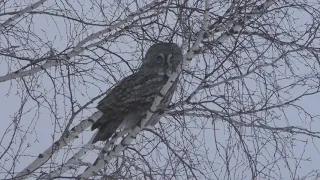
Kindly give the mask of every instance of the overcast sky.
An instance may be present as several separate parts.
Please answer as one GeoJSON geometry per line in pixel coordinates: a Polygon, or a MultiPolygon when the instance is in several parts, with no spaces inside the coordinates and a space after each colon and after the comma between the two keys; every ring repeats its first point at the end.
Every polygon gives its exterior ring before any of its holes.
{"type": "MultiPolygon", "coordinates": [[[[46,103],[43,98],[39,98],[39,103],[43,103],[40,109],[37,108],[37,103],[28,97],[23,110],[23,115],[19,123],[19,130],[15,136],[14,143],[6,154],[4,160],[0,160],[0,166],[10,168],[12,161],[11,156],[20,151],[20,154],[27,155],[20,158],[19,162],[15,166],[16,171],[21,170],[34,160],[37,155],[46,149],[56,140],[60,137],[61,130],[66,125],[66,119],[70,118],[70,105],[63,96],[69,94],[66,90],[60,90],[67,93],[55,95],[51,79],[46,74],[42,74],[39,79],[37,84],[32,84],[35,90],[33,93],[41,96],[45,95],[50,98],[46,103]],[[51,111],[55,111],[59,117],[54,117],[51,111]],[[24,142],[20,148],[20,141],[24,142]],[[50,109],[53,107],[58,107],[55,109],[50,109]]],[[[31,24],[23,20],[18,23],[20,27],[25,29],[30,28],[32,32],[42,39],[51,43],[50,45],[57,51],[61,51],[70,45],[70,37],[75,35],[72,33],[82,32],[86,32],[76,37],[80,39],[74,39],[74,44],[86,37],[86,35],[99,31],[102,27],[89,28],[83,27],[80,23],[76,26],[61,18],[41,15],[35,15],[32,19],[32,26],[27,26],[31,24]]],[[[0,108],[1,120],[0,131],[1,143],[0,154],[4,151],[8,144],[11,140],[13,131],[7,132],[8,128],[13,129],[13,120],[23,102],[20,101],[29,93],[24,90],[24,82],[13,80],[0,83],[0,108]]],[[[91,99],[106,90],[123,77],[131,73],[128,67],[123,63],[119,63],[118,70],[115,66],[111,71],[115,72],[116,79],[104,76],[108,73],[102,72],[104,69],[97,69],[94,73],[98,75],[97,79],[92,79],[88,76],[83,78],[89,82],[94,82],[94,85],[82,84],[78,80],[74,79],[74,81],[77,85],[73,92],[76,100],[79,105],[83,105],[91,99]]],[[[303,154],[302,158],[308,159],[308,161],[302,161],[297,171],[298,174],[304,175],[308,173],[312,170],[318,171],[320,159],[319,147],[320,141],[307,136],[298,136],[302,143],[291,144],[287,144],[288,147],[294,146],[292,154],[300,155],[303,154]]],[[[283,120],[274,122],[274,126],[300,126],[304,128],[310,128],[314,131],[320,132],[320,122],[304,122],[299,118],[304,115],[291,107],[283,109],[285,113],[278,111],[283,120]]],[[[216,146],[213,137],[218,138],[220,143],[228,143],[229,134],[225,131],[226,127],[226,123],[216,123],[216,131],[205,131],[202,135],[206,140],[206,147],[209,148],[211,160],[219,160],[216,156],[216,146]]],[[[110,43],[109,49],[124,54],[123,57],[127,60],[131,60],[132,67],[137,67],[140,56],[144,52],[137,52],[137,44],[131,43],[129,38],[121,41],[126,43],[116,42],[110,43]]],[[[298,104],[310,113],[315,115],[319,114],[319,110],[320,94],[315,94],[301,99],[298,104]]],[[[102,19],[101,15],[97,9],[92,8],[91,3],[86,6],[81,6],[74,1],[70,1],[75,9],[79,14],[84,15],[89,19],[102,19]]],[[[43,55],[47,53],[48,47],[42,46],[40,42],[30,42],[30,46],[34,46],[39,45],[33,55],[31,51],[25,51],[25,56],[34,57],[36,54],[43,55]]],[[[304,23],[312,21],[307,16],[294,10],[296,20],[293,28],[303,28],[304,23]]],[[[278,161],[276,169],[281,172],[284,179],[290,178],[291,176],[284,161],[278,161]]],[[[74,120],[74,126],[75,124],[95,111],[94,107],[97,101],[74,120]]],[[[88,130],[78,140],[74,142],[74,146],[84,143],[90,139],[93,133],[88,130]]],[[[7,64],[9,60],[0,59],[0,76],[7,74],[8,70],[7,64]]],[[[294,67],[302,74],[310,71],[310,68],[303,65],[303,63],[295,62],[298,67],[294,67]]],[[[265,153],[267,157],[275,154],[279,157],[279,153],[275,153],[274,144],[271,143],[266,146],[270,146],[269,152],[262,150],[261,154],[265,153]]],[[[1,36],[2,42],[9,42],[13,45],[20,46],[22,42],[1,36]]],[[[59,76],[59,71],[54,68],[47,71],[55,76],[59,76]]],[[[304,87],[295,87],[294,91],[298,94],[304,91],[304,87]]],[[[58,154],[62,159],[66,160],[66,150],[58,154]]],[[[261,155],[257,161],[268,163],[269,159],[263,159],[261,155]]],[[[106,60],[113,63],[120,62],[120,60],[111,58],[106,60]]],[[[296,160],[288,158],[288,164],[297,164],[296,160]]],[[[93,161],[95,157],[93,153],[87,156],[86,158],[93,161]]],[[[55,88],[62,88],[63,82],[58,81],[55,88]]],[[[27,77],[23,79],[27,82],[34,81],[33,77],[27,77]]],[[[57,6],[46,2],[44,6],[54,8],[57,6]]],[[[189,68],[198,63],[205,62],[194,60],[189,68]]],[[[247,136],[255,135],[247,127],[247,136]]],[[[2,173],[7,170],[1,169],[0,179],[6,176],[2,173]]],[[[254,150],[253,145],[248,143],[248,148],[254,150]]],[[[6,43],[1,43],[0,48],[6,47],[6,43]]],[[[221,166],[216,168],[224,168],[224,164],[221,160],[221,166]]],[[[109,14],[114,14],[115,9],[110,10],[109,14]]],[[[236,159],[232,159],[231,163],[238,163],[236,159]]],[[[8,17],[3,15],[1,22],[8,17]]],[[[2,7],[0,12],[4,12],[4,7],[2,7]]],[[[243,167],[243,171],[250,171],[243,167]]],[[[283,72],[289,69],[282,68],[283,72]]],[[[37,10],[43,10],[42,6],[37,10]]],[[[198,64],[198,66],[204,66],[204,64],[198,64]]],[[[210,124],[210,121],[202,123],[210,124]]],[[[198,130],[194,130],[195,135],[198,130]]],[[[77,151],[73,149],[73,154],[77,151]]],[[[91,55],[88,51],[86,54],[91,55]]],[[[255,87],[256,83],[251,86],[255,87]]],[[[9,9],[5,11],[13,11],[9,9]]]]}

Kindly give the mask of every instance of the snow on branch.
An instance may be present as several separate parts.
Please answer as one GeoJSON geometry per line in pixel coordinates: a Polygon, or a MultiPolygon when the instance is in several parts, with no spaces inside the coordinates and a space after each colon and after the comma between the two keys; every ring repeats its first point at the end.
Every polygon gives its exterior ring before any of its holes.
{"type": "Polygon", "coordinates": [[[160,92],[161,95],[156,97],[152,105],[148,111],[145,118],[142,119],[140,126],[136,126],[119,144],[115,145],[113,149],[107,152],[105,158],[98,158],[96,163],[95,163],[90,167],[85,170],[79,177],[79,178],[83,179],[87,179],[97,172],[97,171],[101,169],[105,163],[110,161],[113,157],[117,155],[127,147],[136,137],[145,126],[145,125],[153,115],[160,103],[165,94],[166,94],[177,78],[182,70],[182,67],[188,64],[192,59],[194,55],[194,51],[198,48],[203,39],[204,35],[208,28],[209,16],[209,0],[205,0],[205,7],[204,22],[201,30],[199,34],[197,39],[190,50],[183,56],[183,61],[178,67],[175,72],[174,71],[160,92]]]}
{"type": "MultiPolygon", "coordinates": [[[[88,48],[88,47],[92,47],[92,45],[88,45],[87,47],[83,47],[85,44],[96,39],[100,36],[104,34],[109,33],[114,30],[128,23],[134,19],[135,17],[140,15],[144,13],[149,9],[155,6],[157,6],[167,1],[164,1],[158,2],[158,0],[154,0],[154,1],[137,10],[137,11],[132,13],[124,19],[117,23],[108,27],[108,28],[92,34],[81,41],[73,48],[74,49],[62,58],[61,62],[66,61],[78,55],[88,48]]],[[[59,62],[55,61],[47,61],[47,62],[40,66],[23,71],[22,70],[18,70],[14,72],[8,74],[4,76],[0,76],[0,82],[3,82],[21,77],[29,76],[33,74],[37,73],[43,70],[48,69],[55,66],[59,64],[59,62]]],[[[107,39],[105,39],[93,44],[96,46],[103,43],[107,39]]]]}
{"type": "Polygon", "coordinates": [[[25,179],[29,176],[42,165],[50,159],[55,152],[59,150],[63,147],[65,146],[71,141],[77,138],[79,134],[83,132],[84,130],[90,126],[101,117],[103,113],[101,111],[97,111],[91,116],[85,120],[81,121],[78,125],[74,127],[67,133],[66,132],[67,135],[61,138],[57,141],[55,143],[42,153],[38,155],[38,158],[36,159],[28,166],[22,171],[16,175],[14,179],[19,180],[25,179]]]}
{"type": "Polygon", "coordinates": [[[13,22],[19,18],[23,15],[37,8],[41,5],[46,1],[48,0],[41,0],[29,6],[18,12],[14,16],[10,17],[10,18],[0,25],[0,31],[1,31],[13,22]]]}

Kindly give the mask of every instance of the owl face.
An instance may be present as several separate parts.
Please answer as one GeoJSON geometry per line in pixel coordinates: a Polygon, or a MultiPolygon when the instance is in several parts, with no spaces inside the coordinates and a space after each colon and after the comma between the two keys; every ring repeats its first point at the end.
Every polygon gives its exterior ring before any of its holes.
{"type": "Polygon", "coordinates": [[[182,52],[180,48],[177,44],[173,43],[156,43],[149,48],[142,63],[142,68],[158,72],[160,74],[171,74],[171,72],[175,70],[182,60],[183,58],[182,52]]]}

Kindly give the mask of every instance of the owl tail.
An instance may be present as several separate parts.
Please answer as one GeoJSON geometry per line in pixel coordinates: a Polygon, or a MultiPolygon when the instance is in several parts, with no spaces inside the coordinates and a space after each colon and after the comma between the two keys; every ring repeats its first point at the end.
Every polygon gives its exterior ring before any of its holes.
{"type": "Polygon", "coordinates": [[[92,142],[92,144],[96,143],[98,141],[106,141],[115,133],[113,132],[106,132],[102,130],[99,129],[98,133],[96,134],[92,142]]]}
{"type": "Polygon", "coordinates": [[[96,143],[98,141],[106,141],[113,136],[120,125],[122,121],[115,120],[109,121],[105,121],[104,117],[103,119],[100,120],[100,119],[92,125],[91,130],[94,130],[98,128],[98,132],[95,136],[92,142],[92,144],[96,143]]]}

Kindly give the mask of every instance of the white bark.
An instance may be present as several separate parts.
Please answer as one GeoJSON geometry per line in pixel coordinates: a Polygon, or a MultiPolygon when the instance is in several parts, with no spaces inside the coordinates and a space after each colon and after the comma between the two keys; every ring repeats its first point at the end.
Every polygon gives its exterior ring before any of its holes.
{"type": "MultiPolygon", "coordinates": [[[[147,122],[153,114],[162,99],[162,96],[157,96],[147,114],[146,118],[142,120],[141,127],[134,128],[131,132],[125,131],[120,132],[117,137],[112,139],[105,145],[104,150],[100,153],[98,158],[94,164],[86,169],[84,173],[79,176],[82,179],[86,179],[90,177],[105,165],[105,163],[111,160],[115,156],[125,149],[136,137],[144,127],[147,122]],[[110,150],[111,145],[119,138],[126,134],[128,133],[119,144],[116,145],[110,150]],[[102,152],[107,151],[107,154],[102,152]]],[[[88,119],[97,120],[101,115],[99,111],[98,111],[89,118],[83,121],[78,125],[72,129],[68,137],[63,138],[55,143],[44,152],[30,165],[16,176],[17,179],[24,179],[28,177],[28,175],[38,168],[49,159],[52,155],[54,153],[74,139],[85,129],[93,123],[88,119]]],[[[166,84],[161,90],[161,94],[166,94],[181,71],[182,69],[182,65],[186,65],[190,62],[194,55],[195,50],[199,48],[199,46],[203,39],[203,36],[208,27],[208,0],[206,0],[206,12],[205,12],[203,28],[200,32],[196,41],[192,47],[183,58],[183,62],[171,76],[166,84]]],[[[105,33],[108,33],[111,28],[115,29],[123,25],[132,20],[136,16],[142,14],[144,10],[155,5],[156,1],[153,2],[134,13],[124,20],[107,29],[103,30],[91,35],[80,42],[68,56],[70,58],[76,56],[86,49],[81,46],[105,33]]],[[[88,144],[84,145],[82,149],[71,158],[60,168],[50,173],[41,179],[49,179],[57,177],[69,170],[72,164],[79,162],[81,157],[86,154],[86,152],[94,147],[90,141],[88,144]]],[[[40,71],[46,68],[49,68],[57,64],[53,62],[47,62],[43,66],[34,68],[30,70],[17,73],[9,74],[0,78],[0,82],[8,80],[29,75],[40,71]]],[[[252,19],[270,6],[276,2],[273,0],[267,0],[265,3],[257,7],[245,16],[242,22],[246,22],[252,19]]],[[[218,24],[209,29],[219,29],[219,31],[225,31],[230,29],[235,32],[240,31],[244,24],[235,24],[233,20],[221,27],[218,24]]],[[[228,39],[231,35],[227,32],[223,32],[216,41],[221,43],[228,39]]],[[[87,45],[89,46],[98,45],[102,40],[93,44],[87,45]]],[[[201,90],[201,86],[199,86],[199,90],[201,90]]]]}
{"type": "Polygon", "coordinates": [[[40,178],[37,179],[41,180],[45,180],[52,179],[56,178],[60,176],[67,171],[73,168],[75,164],[79,164],[81,161],[81,157],[85,155],[87,152],[94,149],[94,144],[92,144],[92,141],[96,134],[96,132],[92,137],[90,141],[86,144],[71,158],[64,164],[60,167],[54,171],[53,171],[46,175],[40,178]]]}
{"type": "MultiPolygon", "coordinates": [[[[0,25],[0,31],[1,31],[6,27],[19,18],[23,15],[35,9],[41,5],[46,1],[48,0],[41,0],[27,7],[20,11],[16,14],[10,18],[0,25]]],[[[1,83],[1,79],[0,81],[1,83]]]]}
{"type": "Polygon", "coordinates": [[[53,154],[58,151],[63,147],[65,146],[71,141],[77,138],[79,134],[83,132],[85,129],[89,127],[102,116],[103,112],[97,111],[91,116],[85,120],[81,121],[78,125],[72,128],[67,134],[67,136],[63,137],[62,137],[46,150],[43,153],[39,154],[38,158],[36,159],[28,166],[22,171],[16,175],[14,179],[19,180],[25,179],[29,177],[32,173],[52,157],[53,154]]]}
{"type": "MultiPolygon", "coordinates": [[[[227,25],[221,27],[221,25],[219,24],[215,24],[210,28],[216,32],[220,31],[224,31],[217,39],[213,39],[218,43],[222,43],[227,40],[230,36],[229,31],[238,32],[245,26],[244,22],[245,23],[251,20],[257,16],[262,14],[264,10],[265,11],[272,5],[276,2],[273,0],[266,0],[266,2],[256,7],[244,17],[241,19],[239,19],[239,22],[243,22],[243,24],[237,23],[232,22],[231,20],[227,22],[227,25]]],[[[256,67],[246,74],[245,74],[236,78],[240,79],[254,71],[256,71],[255,70],[265,66],[273,65],[275,62],[273,63],[267,63],[256,67]]],[[[205,88],[200,84],[198,87],[190,96],[191,97],[198,93],[201,89],[205,88]]],[[[232,78],[222,82],[216,83],[208,87],[212,87],[217,86],[226,82],[236,79],[232,78]]],[[[202,52],[207,50],[207,47],[203,47],[199,49],[196,51],[202,52]]],[[[179,106],[178,103],[177,106],[179,106]]]]}
{"type": "MultiPolygon", "coordinates": [[[[100,36],[110,32],[126,24],[131,21],[136,17],[142,14],[148,9],[153,6],[157,4],[158,2],[159,1],[155,0],[150,3],[134,12],[128,16],[128,17],[113,25],[105,29],[91,35],[87,37],[77,44],[74,49],[61,59],[61,62],[67,61],[72,58],[78,55],[88,48],[93,46],[97,46],[106,41],[106,39],[104,39],[95,43],[87,45],[86,47],[83,47],[83,45],[98,38],[100,36]]],[[[36,73],[49,68],[56,66],[60,62],[52,61],[47,61],[46,63],[42,65],[28,70],[22,71],[19,70],[8,74],[4,76],[0,76],[0,82],[2,82],[14,79],[21,77],[29,76],[36,73]]],[[[107,38],[113,37],[112,35],[107,38]]]]}
{"type": "MultiPolygon", "coordinates": [[[[45,176],[38,179],[43,180],[44,180],[56,178],[60,176],[64,173],[72,168],[73,168],[73,166],[81,161],[81,157],[85,155],[88,151],[92,150],[95,147],[92,143],[91,145],[92,141],[96,134],[95,133],[92,137],[92,139],[86,144],[72,157],[64,164],[56,170],[51,172],[45,176]]],[[[111,147],[118,139],[122,137],[129,132],[128,130],[124,130],[122,131],[117,133],[117,136],[112,138],[111,140],[106,143],[104,147],[101,151],[96,161],[104,157],[104,152],[108,151],[111,147]]]]}
{"type": "MultiPolygon", "coordinates": [[[[136,137],[144,127],[146,122],[147,122],[156,110],[158,105],[161,101],[163,96],[157,96],[155,100],[147,114],[146,118],[142,120],[141,127],[137,127],[131,132],[117,145],[110,151],[106,155],[103,159],[96,159],[99,161],[90,167],[85,170],[85,172],[79,176],[82,179],[86,179],[90,177],[100,169],[104,166],[105,162],[110,161],[113,157],[117,155],[127,147],[136,137]]],[[[204,33],[207,31],[208,27],[208,0],[206,0],[205,14],[203,28],[198,37],[196,41],[192,47],[183,58],[183,65],[179,66],[176,71],[172,74],[164,87],[162,88],[160,94],[165,95],[175,81],[182,69],[182,66],[186,65],[190,62],[194,55],[194,51],[199,48],[199,46],[203,38],[204,33]]],[[[251,11],[250,15],[246,16],[240,21],[245,22],[252,19],[263,11],[264,11],[269,7],[276,1],[272,0],[267,0],[266,2],[257,7],[251,11]]],[[[236,32],[241,30],[244,24],[235,24],[231,21],[230,21],[222,27],[218,27],[218,23],[216,26],[213,26],[213,29],[219,29],[219,31],[223,31],[231,29],[231,30],[236,32]]],[[[230,36],[227,32],[223,32],[220,36],[216,41],[221,43],[228,39],[230,36]]]]}
{"type": "Polygon", "coordinates": [[[145,126],[145,125],[149,120],[152,116],[153,114],[156,110],[165,94],[166,94],[175,81],[182,70],[182,67],[188,64],[192,59],[194,55],[194,51],[198,48],[203,39],[204,34],[207,30],[208,28],[209,12],[209,0],[205,0],[205,7],[204,22],[202,28],[196,41],[193,45],[191,49],[183,56],[183,61],[178,67],[175,72],[173,72],[167,82],[161,90],[160,93],[163,96],[157,96],[154,101],[152,105],[147,113],[145,118],[141,120],[141,127],[137,126],[117,145],[110,151],[109,151],[103,159],[98,160],[98,162],[90,167],[83,173],[78,177],[82,179],[87,179],[90,177],[100,169],[102,168],[105,163],[106,162],[110,161],[113,157],[117,155],[127,147],[136,137],[145,126]]]}

